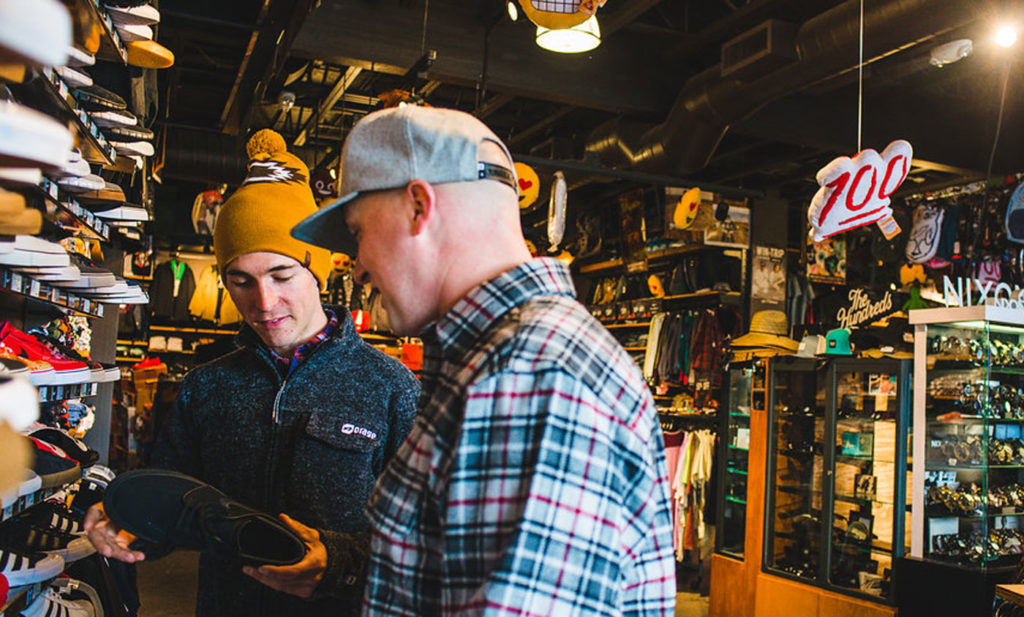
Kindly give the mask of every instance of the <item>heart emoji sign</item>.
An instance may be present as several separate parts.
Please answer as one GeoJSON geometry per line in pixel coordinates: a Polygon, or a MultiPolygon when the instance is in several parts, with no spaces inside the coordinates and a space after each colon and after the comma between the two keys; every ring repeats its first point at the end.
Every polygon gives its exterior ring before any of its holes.
{"type": "Polygon", "coordinates": [[[520,209],[526,209],[533,205],[539,197],[540,189],[540,182],[537,173],[529,166],[522,163],[516,162],[514,166],[518,181],[519,205],[520,209]]]}
{"type": "Polygon", "coordinates": [[[891,218],[890,196],[905,180],[911,168],[913,152],[911,144],[904,140],[896,140],[889,144],[881,154],[872,149],[863,150],[853,158],[842,156],[835,159],[819,171],[816,178],[820,187],[812,200],[808,215],[815,243],[832,235],[891,218]]]}

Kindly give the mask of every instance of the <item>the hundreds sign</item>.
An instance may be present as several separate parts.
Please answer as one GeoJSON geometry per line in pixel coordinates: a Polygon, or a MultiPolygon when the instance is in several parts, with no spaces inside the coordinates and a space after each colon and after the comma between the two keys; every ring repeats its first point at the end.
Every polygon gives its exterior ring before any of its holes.
{"type": "Polygon", "coordinates": [[[944,305],[949,306],[967,306],[979,304],[986,304],[1016,310],[1024,310],[1024,301],[1020,298],[1022,289],[1016,285],[1012,287],[1004,282],[983,281],[979,279],[965,278],[958,278],[954,281],[947,276],[943,276],[944,292],[944,305]]]}
{"type": "Polygon", "coordinates": [[[841,328],[852,328],[858,325],[879,319],[893,312],[893,300],[891,292],[887,291],[881,298],[872,298],[865,289],[851,289],[848,295],[849,305],[840,307],[836,313],[836,320],[841,328]]]}

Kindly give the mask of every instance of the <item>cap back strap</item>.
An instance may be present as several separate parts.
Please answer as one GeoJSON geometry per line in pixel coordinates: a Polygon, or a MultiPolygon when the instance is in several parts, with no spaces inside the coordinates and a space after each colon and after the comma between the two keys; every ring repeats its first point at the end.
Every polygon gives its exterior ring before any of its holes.
{"type": "Polygon", "coordinates": [[[486,179],[495,180],[507,185],[515,191],[518,191],[515,180],[515,176],[513,172],[505,167],[485,162],[477,162],[478,175],[478,179],[486,179]]]}

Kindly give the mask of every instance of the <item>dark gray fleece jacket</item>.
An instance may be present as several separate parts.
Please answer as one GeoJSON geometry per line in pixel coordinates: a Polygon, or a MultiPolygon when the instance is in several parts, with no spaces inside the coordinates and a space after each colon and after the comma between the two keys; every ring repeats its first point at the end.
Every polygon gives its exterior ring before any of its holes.
{"type": "Polygon", "coordinates": [[[269,589],[242,573],[239,565],[222,561],[207,552],[200,559],[197,611],[198,617],[340,616],[359,615],[369,544],[369,523],[363,511],[377,477],[408,434],[415,415],[419,383],[405,366],[366,344],[355,331],[348,311],[338,308],[339,324],[333,336],[321,343],[286,379],[282,379],[269,352],[247,327],[238,337],[241,348],[186,375],[173,414],[159,437],[153,456],[154,466],[176,470],[200,478],[248,506],[273,514],[283,513],[319,531],[328,553],[328,568],[314,598],[305,600],[269,589]]]}

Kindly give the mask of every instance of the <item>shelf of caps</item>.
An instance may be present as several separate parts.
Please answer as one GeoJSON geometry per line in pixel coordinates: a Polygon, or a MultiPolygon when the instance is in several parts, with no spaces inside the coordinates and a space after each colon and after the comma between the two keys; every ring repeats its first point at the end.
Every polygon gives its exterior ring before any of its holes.
{"type": "Polygon", "coordinates": [[[80,296],[66,290],[48,285],[25,274],[0,268],[0,289],[36,300],[63,309],[93,317],[103,317],[104,313],[103,304],[95,300],[80,296]]]}
{"type": "Polygon", "coordinates": [[[87,383],[41,386],[38,387],[39,395],[39,402],[44,403],[57,402],[97,395],[99,383],[95,382],[89,382],[87,383]]]}
{"type": "MultiPolygon", "coordinates": [[[[710,245],[688,245],[690,246],[675,247],[667,248],[662,250],[646,252],[646,259],[649,261],[656,261],[693,253],[716,249],[721,249],[725,247],[710,245]]],[[[583,265],[579,267],[580,274],[593,274],[614,271],[622,268],[625,264],[624,260],[620,258],[583,265]]]]}
{"type": "Polygon", "coordinates": [[[156,325],[148,327],[151,332],[171,332],[189,334],[233,335],[238,334],[238,330],[222,329],[196,328],[185,326],[162,326],[156,325]]]}
{"type": "Polygon", "coordinates": [[[101,5],[99,0],[77,0],[76,4],[80,5],[88,11],[92,20],[99,24],[101,30],[100,45],[97,58],[103,60],[119,61],[123,64],[127,64],[127,48],[115,28],[112,20],[107,12],[101,5]]]}
{"type": "Polygon", "coordinates": [[[56,183],[45,177],[40,188],[47,202],[47,213],[62,227],[78,230],[85,236],[99,239],[104,242],[108,242],[110,238],[110,226],[104,221],[82,206],[72,197],[63,191],[63,201],[60,197],[62,192],[56,183]]]}
{"type": "Polygon", "coordinates": [[[42,83],[41,87],[53,101],[60,106],[64,114],[72,119],[76,133],[80,136],[79,145],[83,152],[83,156],[91,162],[107,165],[113,165],[117,155],[113,147],[106,139],[87,111],[79,105],[72,93],[70,88],[52,68],[44,68],[39,71],[40,78],[32,81],[42,83]]]}

